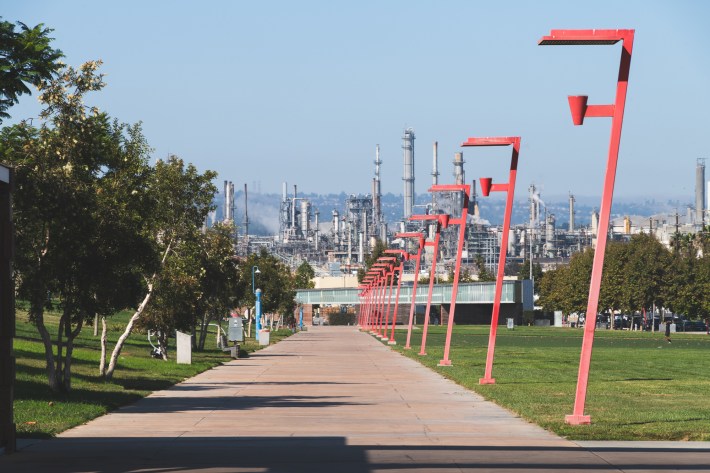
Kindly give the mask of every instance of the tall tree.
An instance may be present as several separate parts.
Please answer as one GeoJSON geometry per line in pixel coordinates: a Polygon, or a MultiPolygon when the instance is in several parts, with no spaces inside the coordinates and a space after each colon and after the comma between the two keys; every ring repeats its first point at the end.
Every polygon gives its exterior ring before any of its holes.
{"type": "Polygon", "coordinates": [[[294,277],[294,282],[295,288],[303,289],[307,289],[315,287],[315,283],[312,281],[315,276],[315,272],[312,266],[307,261],[303,261],[296,270],[294,277]]]}
{"type": "Polygon", "coordinates": [[[112,378],[122,348],[153,296],[156,285],[163,269],[170,258],[179,257],[182,246],[191,244],[196,239],[207,216],[214,208],[213,202],[216,188],[212,182],[217,174],[210,170],[200,174],[193,165],[186,165],[181,159],[171,155],[166,161],[158,160],[148,184],[148,191],[154,200],[154,212],[150,219],[149,237],[158,250],[159,264],[155,272],[143,274],[145,290],[141,301],[113,349],[107,368],[103,374],[107,378],[112,378]]]}
{"type": "MultiPolygon", "coordinates": [[[[139,178],[128,164],[144,143],[139,126],[133,127],[112,123],[106,115],[84,105],[84,98],[89,93],[104,88],[103,77],[97,72],[101,62],[94,61],[83,64],[79,69],[67,67],[55,78],[41,83],[40,101],[45,107],[41,114],[43,122],[39,130],[23,124],[3,130],[1,141],[3,159],[15,165],[18,187],[14,201],[17,226],[17,255],[18,293],[30,303],[30,319],[35,323],[44,344],[49,384],[54,391],[70,391],[73,342],[85,323],[96,313],[109,313],[128,302],[136,281],[126,276],[126,266],[144,254],[142,240],[134,233],[140,222],[126,222],[115,198],[118,175],[121,185],[136,184],[139,178]],[[56,340],[52,340],[44,320],[44,309],[55,305],[61,312],[56,340]]],[[[141,200],[140,189],[133,187],[129,192],[133,201],[141,200]]],[[[121,198],[123,208],[133,207],[134,203],[121,198]]]]}
{"type": "MultiPolygon", "coordinates": [[[[255,276],[255,287],[262,290],[261,300],[263,314],[271,313],[290,314],[294,311],[296,306],[295,299],[294,279],[289,268],[274,256],[268,253],[267,249],[263,249],[258,253],[251,253],[240,265],[242,279],[251,283],[252,267],[258,266],[260,273],[255,276]]],[[[243,303],[249,306],[255,306],[255,296],[250,287],[243,299],[243,303]]]]}
{"type": "Polygon", "coordinates": [[[496,281],[496,276],[493,272],[488,269],[482,256],[478,254],[475,259],[474,263],[478,277],[478,281],[487,282],[496,281]]]}
{"type": "Polygon", "coordinates": [[[40,86],[41,82],[51,79],[61,67],[59,60],[64,56],[61,51],[50,46],[52,39],[48,35],[54,30],[44,27],[43,23],[30,28],[22,22],[13,23],[4,21],[0,18],[0,123],[11,116],[6,111],[19,101],[19,96],[32,93],[28,85],[40,86]]]}

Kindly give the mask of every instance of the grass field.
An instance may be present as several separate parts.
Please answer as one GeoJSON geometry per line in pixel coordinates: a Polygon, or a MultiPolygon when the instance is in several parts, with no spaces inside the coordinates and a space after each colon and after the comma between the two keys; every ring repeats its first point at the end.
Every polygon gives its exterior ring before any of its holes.
{"type": "Polygon", "coordinates": [[[669,345],[659,333],[599,330],[595,337],[585,414],[591,415],[592,425],[570,426],[564,423],[564,415],[572,413],[583,330],[566,328],[517,327],[513,330],[499,327],[493,371],[496,385],[479,385],[478,381],[484,374],[489,326],[454,326],[450,356],[454,366],[438,368],[437,363],[442,359],[446,326],[429,327],[426,356],[418,356],[422,330],[412,332],[412,350],[404,350],[406,330],[396,330],[396,349],[462,385],[507,408],[526,419],[567,438],[581,440],[683,440],[710,441],[710,336],[703,334],[674,334],[669,345]]]}
{"type": "MultiPolygon", "coordinates": [[[[72,369],[72,391],[64,396],[53,394],[48,387],[45,366],[44,349],[35,326],[27,322],[27,313],[17,310],[17,335],[14,343],[17,365],[14,406],[18,437],[49,437],[69,428],[80,424],[145,396],[156,390],[163,389],[192,376],[231,359],[228,355],[216,349],[215,335],[208,337],[205,352],[192,352],[192,365],[177,364],[174,358],[175,352],[170,353],[168,362],[150,357],[150,345],[145,334],[133,333],[122,350],[117,368],[111,381],[105,382],[98,374],[100,351],[100,338],[93,336],[93,327],[85,327],[76,341],[72,369]]],[[[109,350],[111,350],[131,314],[123,311],[109,319],[109,350]]],[[[55,337],[58,317],[49,313],[45,319],[50,333],[55,337]]],[[[271,333],[271,344],[290,334],[290,329],[271,333]]],[[[248,352],[258,349],[257,343],[251,338],[241,345],[248,352]]],[[[171,350],[175,347],[171,338],[171,350]]]]}

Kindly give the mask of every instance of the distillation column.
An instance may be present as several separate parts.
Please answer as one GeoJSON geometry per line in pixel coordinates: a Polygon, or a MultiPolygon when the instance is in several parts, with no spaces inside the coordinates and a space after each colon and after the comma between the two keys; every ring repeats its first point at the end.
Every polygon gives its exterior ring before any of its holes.
{"type": "Polygon", "coordinates": [[[704,225],[705,221],[704,216],[705,192],[705,159],[700,158],[697,160],[696,175],[696,184],[695,195],[696,199],[695,206],[695,222],[699,225],[704,225]]]}
{"type": "Polygon", "coordinates": [[[406,221],[413,213],[414,201],[414,182],[415,178],[414,169],[414,141],[415,137],[413,128],[407,128],[404,133],[402,147],[404,151],[404,207],[403,205],[404,213],[403,217],[406,221]]]}

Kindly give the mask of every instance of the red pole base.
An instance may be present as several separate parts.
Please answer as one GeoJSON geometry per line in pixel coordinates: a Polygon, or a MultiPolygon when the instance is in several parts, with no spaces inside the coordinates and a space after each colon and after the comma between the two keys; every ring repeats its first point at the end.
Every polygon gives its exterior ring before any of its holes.
{"type": "Polygon", "coordinates": [[[420,356],[427,356],[427,353],[425,352],[421,352],[421,351],[417,354],[420,356]]]}
{"type": "Polygon", "coordinates": [[[396,345],[396,341],[394,340],[389,340],[388,343],[388,345],[396,345]]]}
{"type": "Polygon", "coordinates": [[[405,346],[404,349],[406,350],[410,350],[411,348],[411,346],[405,346]]]}
{"type": "Polygon", "coordinates": [[[591,417],[588,415],[577,415],[574,414],[570,415],[565,415],[565,422],[570,425],[587,425],[591,424],[591,417]]]}
{"type": "Polygon", "coordinates": [[[440,360],[438,366],[451,366],[452,364],[451,360],[440,360]]]}
{"type": "Polygon", "coordinates": [[[495,378],[480,378],[479,380],[479,384],[481,385],[485,385],[496,384],[495,378]]]}

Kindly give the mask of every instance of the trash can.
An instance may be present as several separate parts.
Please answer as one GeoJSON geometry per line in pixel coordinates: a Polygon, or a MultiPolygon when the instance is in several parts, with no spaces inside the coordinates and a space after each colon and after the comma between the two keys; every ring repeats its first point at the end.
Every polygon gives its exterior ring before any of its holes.
{"type": "Polygon", "coordinates": [[[514,319],[512,318],[507,318],[507,328],[510,329],[514,329],[514,319]]]}
{"type": "Polygon", "coordinates": [[[259,345],[261,346],[265,346],[269,345],[270,341],[270,331],[268,330],[261,330],[259,333],[259,345]]]}

